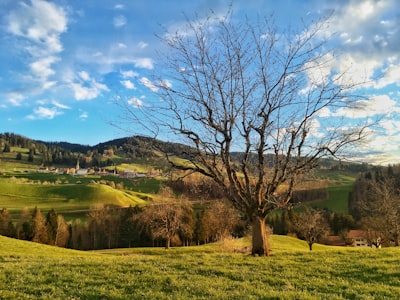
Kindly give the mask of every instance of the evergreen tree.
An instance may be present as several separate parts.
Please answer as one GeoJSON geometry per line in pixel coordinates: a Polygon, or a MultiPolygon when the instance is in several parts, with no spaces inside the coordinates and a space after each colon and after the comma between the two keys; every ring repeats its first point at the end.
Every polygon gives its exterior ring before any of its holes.
{"type": "Polygon", "coordinates": [[[4,207],[1,211],[0,216],[0,235],[6,236],[9,237],[15,237],[16,235],[16,231],[14,225],[12,221],[12,217],[8,210],[5,208],[4,207]]]}
{"type": "Polygon", "coordinates": [[[11,148],[9,144],[7,142],[4,147],[3,152],[11,152],[11,148]]]}
{"type": "Polygon", "coordinates": [[[46,244],[48,243],[48,235],[46,225],[46,221],[41,212],[39,208],[35,207],[35,208],[32,214],[32,231],[33,235],[32,237],[32,241],[35,242],[46,244]]]}
{"type": "Polygon", "coordinates": [[[62,247],[66,247],[68,243],[69,239],[69,234],[70,234],[69,230],[69,226],[65,221],[62,215],[58,213],[57,218],[57,227],[55,239],[54,244],[56,246],[62,247]]]}
{"type": "Polygon", "coordinates": [[[54,209],[51,209],[47,214],[46,219],[46,223],[45,223],[47,231],[48,237],[48,243],[51,245],[55,245],[55,241],[56,239],[58,226],[57,221],[57,214],[54,209]]]}
{"type": "Polygon", "coordinates": [[[24,208],[21,213],[20,219],[19,220],[17,224],[17,237],[18,239],[27,240],[32,240],[33,235],[32,224],[32,216],[28,208],[24,208]]]}

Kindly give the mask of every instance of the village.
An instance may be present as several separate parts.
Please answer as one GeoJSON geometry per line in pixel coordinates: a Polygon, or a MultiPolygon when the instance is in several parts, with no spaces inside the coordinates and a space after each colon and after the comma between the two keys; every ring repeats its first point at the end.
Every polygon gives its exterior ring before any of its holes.
{"type": "Polygon", "coordinates": [[[115,176],[119,178],[130,178],[151,177],[155,177],[160,175],[160,171],[152,170],[146,173],[138,172],[131,169],[126,169],[122,170],[114,166],[114,168],[81,168],[78,160],[76,166],[71,168],[62,168],[52,167],[50,168],[46,166],[40,166],[38,170],[39,173],[49,173],[61,175],[63,174],[67,174],[75,176],[85,176],[89,175],[108,176],[115,176]]]}

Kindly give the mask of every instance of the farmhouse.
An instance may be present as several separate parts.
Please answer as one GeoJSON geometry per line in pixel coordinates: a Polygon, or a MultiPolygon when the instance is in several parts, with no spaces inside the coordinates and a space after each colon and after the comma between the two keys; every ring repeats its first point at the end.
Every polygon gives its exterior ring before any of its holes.
{"type": "Polygon", "coordinates": [[[365,231],[361,230],[350,230],[348,233],[347,238],[348,242],[351,246],[358,247],[368,247],[369,245],[367,238],[366,240],[366,235],[365,231]]]}

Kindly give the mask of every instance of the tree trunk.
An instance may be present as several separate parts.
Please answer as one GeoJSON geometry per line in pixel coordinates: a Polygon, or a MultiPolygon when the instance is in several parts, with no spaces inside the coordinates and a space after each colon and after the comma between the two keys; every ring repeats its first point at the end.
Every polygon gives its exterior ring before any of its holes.
{"type": "Polygon", "coordinates": [[[165,249],[169,249],[170,247],[171,239],[172,238],[168,237],[167,236],[166,241],[165,249]]]}
{"type": "Polygon", "coordinates": [[[312,249],[313,243],[308,243],[309,247],[309,250],[312,251],[312,249]]]}
{"type": "Polygon", "coordinates": [[[270,254],[270,250],[268,242],[267,230],[265,222],[265,220],[259,217],[254,217],[253,221],[252,222],[252,255],[269,256],[270,254]]]}

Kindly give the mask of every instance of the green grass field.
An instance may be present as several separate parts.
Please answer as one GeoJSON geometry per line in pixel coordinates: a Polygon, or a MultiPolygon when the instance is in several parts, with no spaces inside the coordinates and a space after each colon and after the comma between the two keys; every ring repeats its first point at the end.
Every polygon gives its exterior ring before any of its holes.
{"type": "MultiPolygon", "coordinates": [[[[94,206],[101,205],[106,205],[126,207],[130,205],[134,206],[138,204],[142,204],[151,197],[144,193],[127,190],[119,190],[111,187],[105,184],[90,184],[87,179],[74,178],[70,175],[68,179],[58,178],[59,183],[51,182],[49,178],[44,181],[35,180],[24,178],[0,178],[0,206],[8,209],[12,214],[15,219],[19,218],[20,213],[23,208],[27,207],[31,209],[37,206],[44,212],[46,212],[53,208],[59,213],[71,216],[75,214],[80,215],[94,206]]],[[[49,174],[39,174],[44,176],[49,177],[49,174]]],[[[54,181],[55,175],[52,175],[54,181]]]]}
{"type": "Polygon", "coordinates": [[[272,236],[273,257],[255,257],[245,254],[233,253],[232,249],[247,244],[246,240],[231,241],[203,246],[175,248],[168,250],[157,248],[121,249],[93,252],[83,252],[58,248],[0,237],[0,299],[7,299],[398,299],[400,295],[400,267],[399,263],[400,248],[373,249],[337,248],[319,245],[315,245],[315,250],[309,253],[306,243],[289,237],[272,236]]]}

